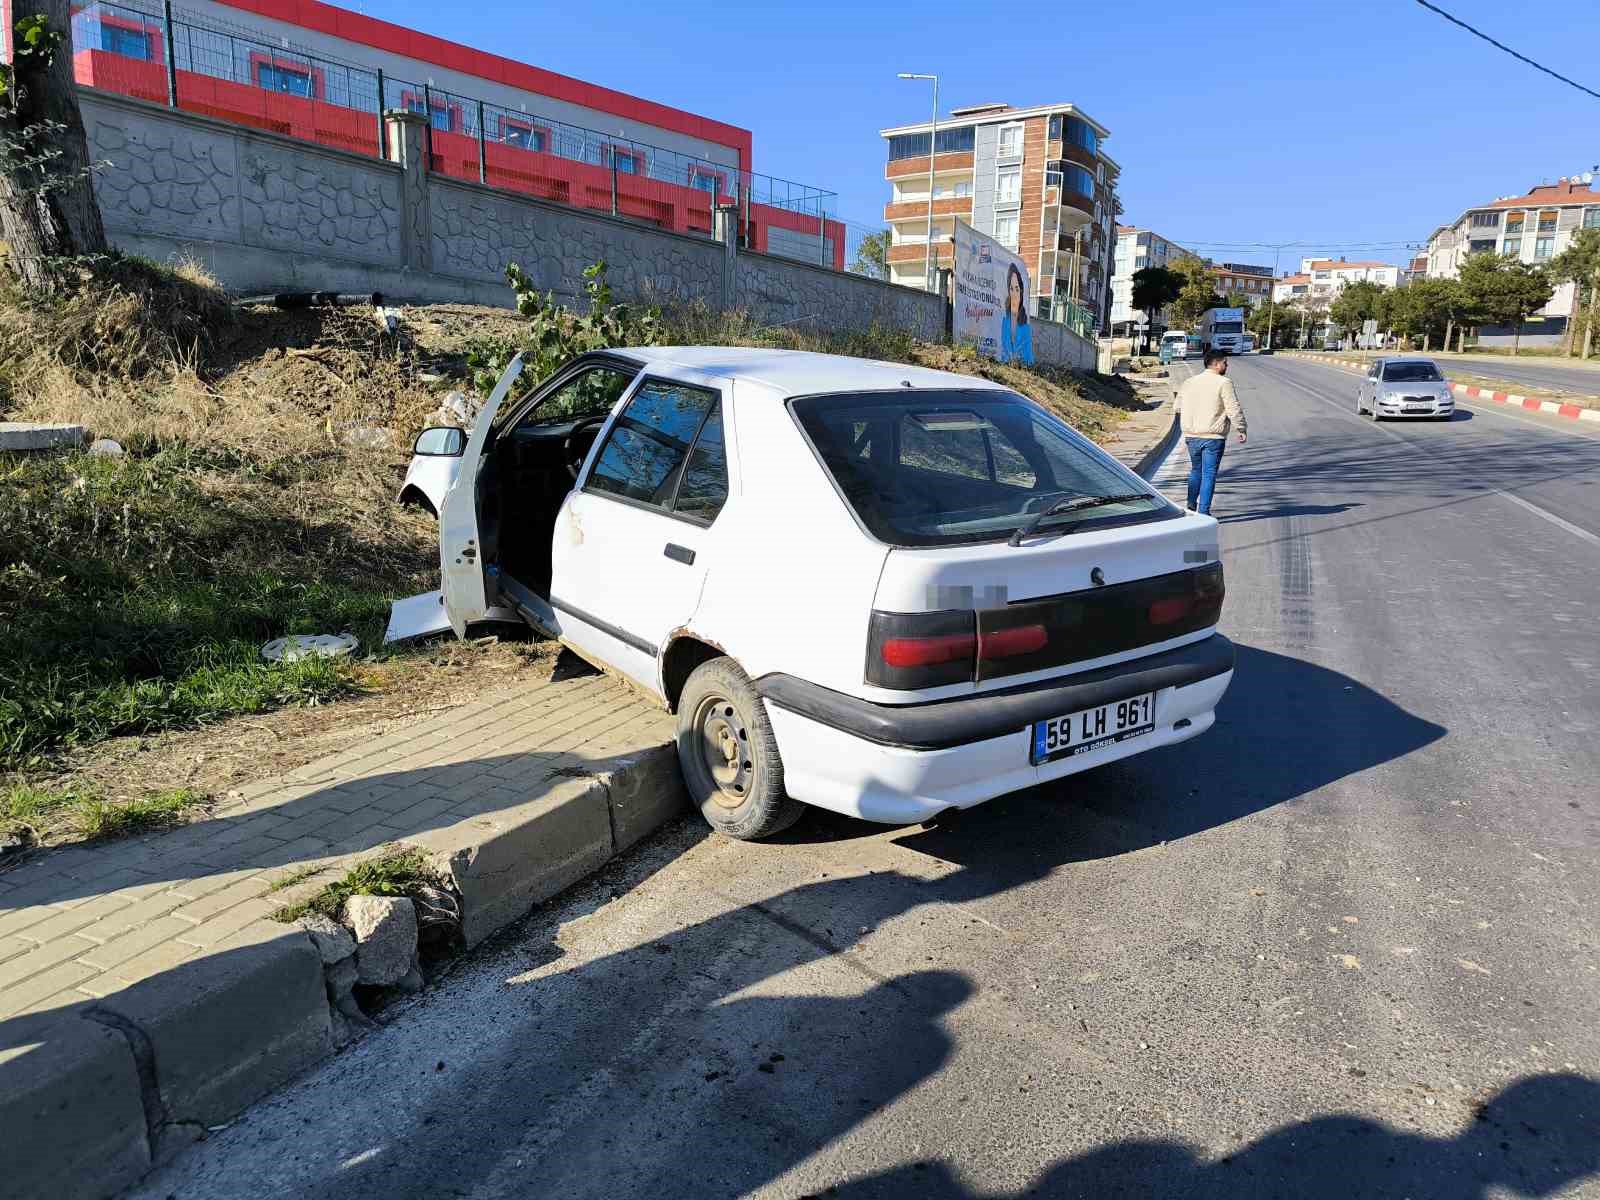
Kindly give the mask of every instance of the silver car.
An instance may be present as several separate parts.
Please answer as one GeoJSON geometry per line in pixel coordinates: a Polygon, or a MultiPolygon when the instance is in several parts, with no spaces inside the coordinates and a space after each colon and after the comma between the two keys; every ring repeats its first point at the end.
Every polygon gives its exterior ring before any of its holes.
{"type": "Polygon", "coordinates": [[[1455,410],[1451,386],[1433,360],[1420,357],[1385,357],[1374,360],[1360,386],[1356,403],[1358,416],[1369,412],[1374,421],[1394,417],[1450,420],[1455,410]]]}

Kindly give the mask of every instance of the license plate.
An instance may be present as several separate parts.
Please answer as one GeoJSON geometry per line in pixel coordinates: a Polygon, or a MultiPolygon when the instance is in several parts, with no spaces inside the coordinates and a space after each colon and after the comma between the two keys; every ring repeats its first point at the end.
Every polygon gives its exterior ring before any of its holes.
{"type": "Polygon", "coordinates": [[[1036,764],[1091,752],[1102,747],[1152,732],[1154,728],[1154,696],[1153,692],[1033,723],[1030,760],[1036,764]]]}
{"type": "Polygon", "coordinates": [[[1428,404],[1408,404],[1404,406],[1403,412],[1428,412],[1432,411],[1432,405],[1428,404]]]}

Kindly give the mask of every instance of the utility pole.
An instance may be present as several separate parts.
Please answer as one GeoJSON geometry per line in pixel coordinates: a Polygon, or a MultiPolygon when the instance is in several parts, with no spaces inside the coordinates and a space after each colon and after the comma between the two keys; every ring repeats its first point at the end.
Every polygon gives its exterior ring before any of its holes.
{"type": "Polygon", "coordinates": [[[898,78],[910,80],[928,80],[932,82],[933,105],[931,126],[928,183],[926,251],[925,268],[925,290],[934,291],[935,281],[933,258],[934,190],[938,124],[938,76],[934,74],[898,73],[898,78]]]}
{"type": "Polygon", "coordinates": [[[1266,334],[1265,349],[1273,349],[1274,316],[1275,310],[1275,293],[1277,276],[1281,247],[1274,247],[1275,252],[1271,286],[1269,290],[1269,316],[1266,334]]]}

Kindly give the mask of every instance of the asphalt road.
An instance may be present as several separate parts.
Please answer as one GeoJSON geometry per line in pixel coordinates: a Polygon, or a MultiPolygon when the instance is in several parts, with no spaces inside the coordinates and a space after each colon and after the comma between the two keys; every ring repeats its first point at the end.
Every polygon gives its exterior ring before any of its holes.
{"type": "Polygon", "coordinates": [[[982,807],[937,828],[890,830],[817,814],[774,845],[729,844],[686,821],[466,961],[377,1032],[151,1177],[140,1197],[806,1197],[1409,1197],[1600,1196],[1600,631],[1600,441],[1552,424],[1471,410],[1449,424],[1375,425],[1354,416],[1349,376],[1303,362],[1250,359],[1232,367],[1252,424],[1248,445],[1229,445],[1217,498],[1229,588],[1223,628],[1239,643],[1238,672],[1215,729],[1193,742],[982,807]]]}

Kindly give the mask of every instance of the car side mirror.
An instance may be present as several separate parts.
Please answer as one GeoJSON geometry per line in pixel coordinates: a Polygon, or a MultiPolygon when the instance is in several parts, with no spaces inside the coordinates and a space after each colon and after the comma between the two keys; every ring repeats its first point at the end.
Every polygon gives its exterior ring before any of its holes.
{"type": "Polygon", "coordinates": [[[462,455],[466,447],[467,437],[465,431],[456,427],[446,426],[425,428],[416,438],[413,449],[414,454],[424,456],[458,457],[462,455]]]}

